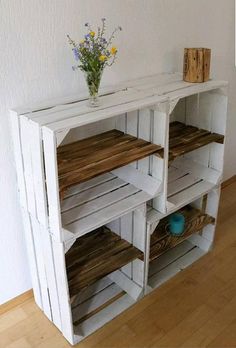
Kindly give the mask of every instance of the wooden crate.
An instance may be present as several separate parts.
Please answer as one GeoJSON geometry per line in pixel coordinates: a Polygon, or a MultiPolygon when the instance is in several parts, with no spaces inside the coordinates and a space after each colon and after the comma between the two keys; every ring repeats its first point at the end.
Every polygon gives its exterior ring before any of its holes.
{"type": "MultiPolygon", "coordinates": [[[[222,178],[227,99],[223,89],[228,83],[220,81],[210,81],[206,83],[193,85],[182,81],[180,74],[164,74],[128,82],[113,89],[104,89],[100,108],[90,109],[84,97],[60,100],[11,111],[11,122],[20,201],[24,223],[35,298],[37,304],[71,344],[75,344],[139,300],[149,289],[148,277],[151,236],[159,221],[169,214],[193,202],[196,208],[201,205],[202,199],[208,194],[206,214],[215,219],[219,200],[218,187],[222,178]],[[99,261],[103,260],[103,251],[107,257],[108,264],[100,265],[99,261]],[[100,249],[90,241],[94,239],[107,250],[100,249]],[[91,265],[97,264],[96,278],[91,270],[91,265]]],[[[214,238],[215,225],[207,225],[200,236],[191,235],[186,243],[192,243],[208,250],[214,238]]],[[[173,250],[179,249],[178,244],[173,250]]]]}
{"type": "Polygon", "coordinates": [[[160,213],[153,209],[149,210],[147,218],[147,231],[149,243],[146,252],[146,265],[147,269],[146,273],[147,279],[146,293],[156,288],[182,270],[190,265],[208,252],[212,247],[214,239],[215,228],[217,220],[219,199],[220,195],[220,188],[217,187],[208,193],[182,207],[177,211],[185,216],[185,229],[182,235],[178,237],[174,237],[169,234],[166,228],[170,214],[165,215],[160,213]]]}

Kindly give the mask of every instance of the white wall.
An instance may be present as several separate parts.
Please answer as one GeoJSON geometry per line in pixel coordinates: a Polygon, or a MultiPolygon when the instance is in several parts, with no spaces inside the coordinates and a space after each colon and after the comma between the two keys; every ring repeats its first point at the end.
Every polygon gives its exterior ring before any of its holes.
{"type": "Polygon", "coordinates": [[[235,147],[236,114],[236,85],[234,61],[234,0],[85,0],[0,0],[0,174],[0,224],[1,228],[0,251],[0,304],[30,288],[30,283],[25,251],[23,234],[17,197],[16,180],[13,162],[7,110],[11,107],[75,93],[84,86],[82,73],[75,73],[70,69],[73,62],[72,56],[66,41],[66,34],[70,33],[75,39],[79,39],[83,32],[83,23],[87,21],[97,24],[101,17],[107,17],[109,26],[121,25],[123,29],[117,40],[119,51],[119,61],[104,76],[103,83],[108,84],[157,72],[182,70],[182,62],[183,48],[189,46],[203,46],[213,48],[212,75],[217,78],[230,80],[230,95],[228,130],[225,170],[225,179],[236,173],[236,157],[233,152],[235,147]]]}

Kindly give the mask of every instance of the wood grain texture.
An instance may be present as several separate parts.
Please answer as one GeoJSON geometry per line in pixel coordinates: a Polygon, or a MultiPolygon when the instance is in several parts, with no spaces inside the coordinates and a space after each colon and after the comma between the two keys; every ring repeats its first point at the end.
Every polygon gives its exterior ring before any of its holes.
{"type": "Polygon", "coordinates": [[[233,176],[226,180],[222,183],[222,189],[223,189],[232,184],[236,182],[236,175],[233,176]]]}
{"type": "Polygon", "coordinates": [[[149,255],[150,262],[153,261],[166,251],[174,247],[182,242],[194,233],[201,231],[206,225],[215,223],[215,219],[206,214],[201,211],[190,206],[187,206],[178,211],[185,216],[186,225],[185,223],[185,229],[182,235],[178,237],[172,236],[168,233],[167,229],[169,217],[164,218],[157,227],[151,236],[150,257],[149,255]]]}
{"type": "Polygon", "coordinates": [[[73,323],[75,327],[76,326],[80,324],[94,315],[99,312],[106,307],[107,307],[112,303],[116,301],[118,299],[122,297],[125,293],[126,292],[122,291],[115,296],[109,300],[108,300],[103,304],[94,310],[92,311],[88,314],[77,320],[76,319],[73,323]]]}
{"type": "Polygon", "coordinates": [[[33,296],[33,290],[31,289],[22,294],[3,304],[0,307],[0,315],[1,315],[15,307],[19,305],[21,305],[26,301],[32,298],[33,296]]]}
{"type": "Polygon", "coordinates": [[[184,81],[188,82],[199,83],[208,81],[210,76],[210,67],[211,55],[211,51],[210,49],[202,48],[185,48],[184,53],[184,75],[183,77],[184,81]]]}
{"type": "Polygon", "coordinates": [[[81,290],[107,275],[120,268],[137,258],[142,257],[142,252],[120,237],[106,228],[102,227],[78,239],[67,253],[66,256],[66,264],[70,295],[71,297],[77,294],[81,290]]]}
{"type": "Polygon", "coordinates": [[[66,190],[74,185],[84,182],[97,176],[126,165],[142,158],[159,152],[162,147],[151,143],[116,130],[112,130],[107,132],[75,142],[71,144],[59,147],[58,152],[58,168],[60,192],[61,198],[62,198],[66,190]]]}
{"type": "MultiPolygon", "coordinates": [[[[157,289],[141,301],[79,344],[78,347],[88,348],[97,347],[121,348],[166,347],[177,348],[181,347],[202,348],[235,348],[236,295],[236,268],[231,266],[236,262],[235,248],[236,242],[235,228],[236,218],[236,182],[223,190],[221,198],[221,205],[219,213],[219,223],[217,231],[215,247],[213,251],[157,289]]],[[[71,348],[70,344],[66,342],[62,335],[47,319],[38,308],[32,298],[26,301],[19,306],[8,311],[0,316],[1,331],[0,348],[35,348],[71,348]]]]}
{"type": "Polygon", "coordinates": [[[202,147],[209,144],[213,142],[222,143],[224,142],[224,136],[216,133],[212,133],[208,131],[192,126],[186,125],[180,122],[176,121],[170,123],[169,144],[169,161],[173,160],[177,157],[202,147]]]}

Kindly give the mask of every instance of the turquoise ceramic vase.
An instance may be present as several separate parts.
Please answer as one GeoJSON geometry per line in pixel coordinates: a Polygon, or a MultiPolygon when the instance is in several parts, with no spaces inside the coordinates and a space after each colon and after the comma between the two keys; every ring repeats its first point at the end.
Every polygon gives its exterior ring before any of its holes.
{"type": "Polygon", "coordinates": [[[185,226],[185,218],[182,214],[178,213],[174,213],[176,214],[172,214],[169,218],[169,222],[168,227],[170,233],[175,236],[178,236],[183,234],[185,226]]]}

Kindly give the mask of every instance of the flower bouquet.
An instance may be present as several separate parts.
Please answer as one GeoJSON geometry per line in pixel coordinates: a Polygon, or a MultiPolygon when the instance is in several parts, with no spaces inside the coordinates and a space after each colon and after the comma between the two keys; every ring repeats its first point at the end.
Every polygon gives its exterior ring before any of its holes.
{"type": "Polygon", "coordinates": [[[78,44],[67,35],[70,44],[75,58],[78,63],[77,65],[73,66],[73,70],[79,69],[84,72],[90,96],[89,101],[89,105],[92,107],[100,106],[99,105],[98,93],[103,71],[108,66],[112,66],[116,59],[117,55],[117,49],[115,46],[111,46],[116,32],[122,30],[121,27],[117,27],[112,33],[108,39],[105,38],[106,28],[106,20],[104,17],[102,20],[102,26],[97,28],[97,32],[93,31],[89,23],[86,23],[85,26],[88,31],[83,40],[78,44]]]}

